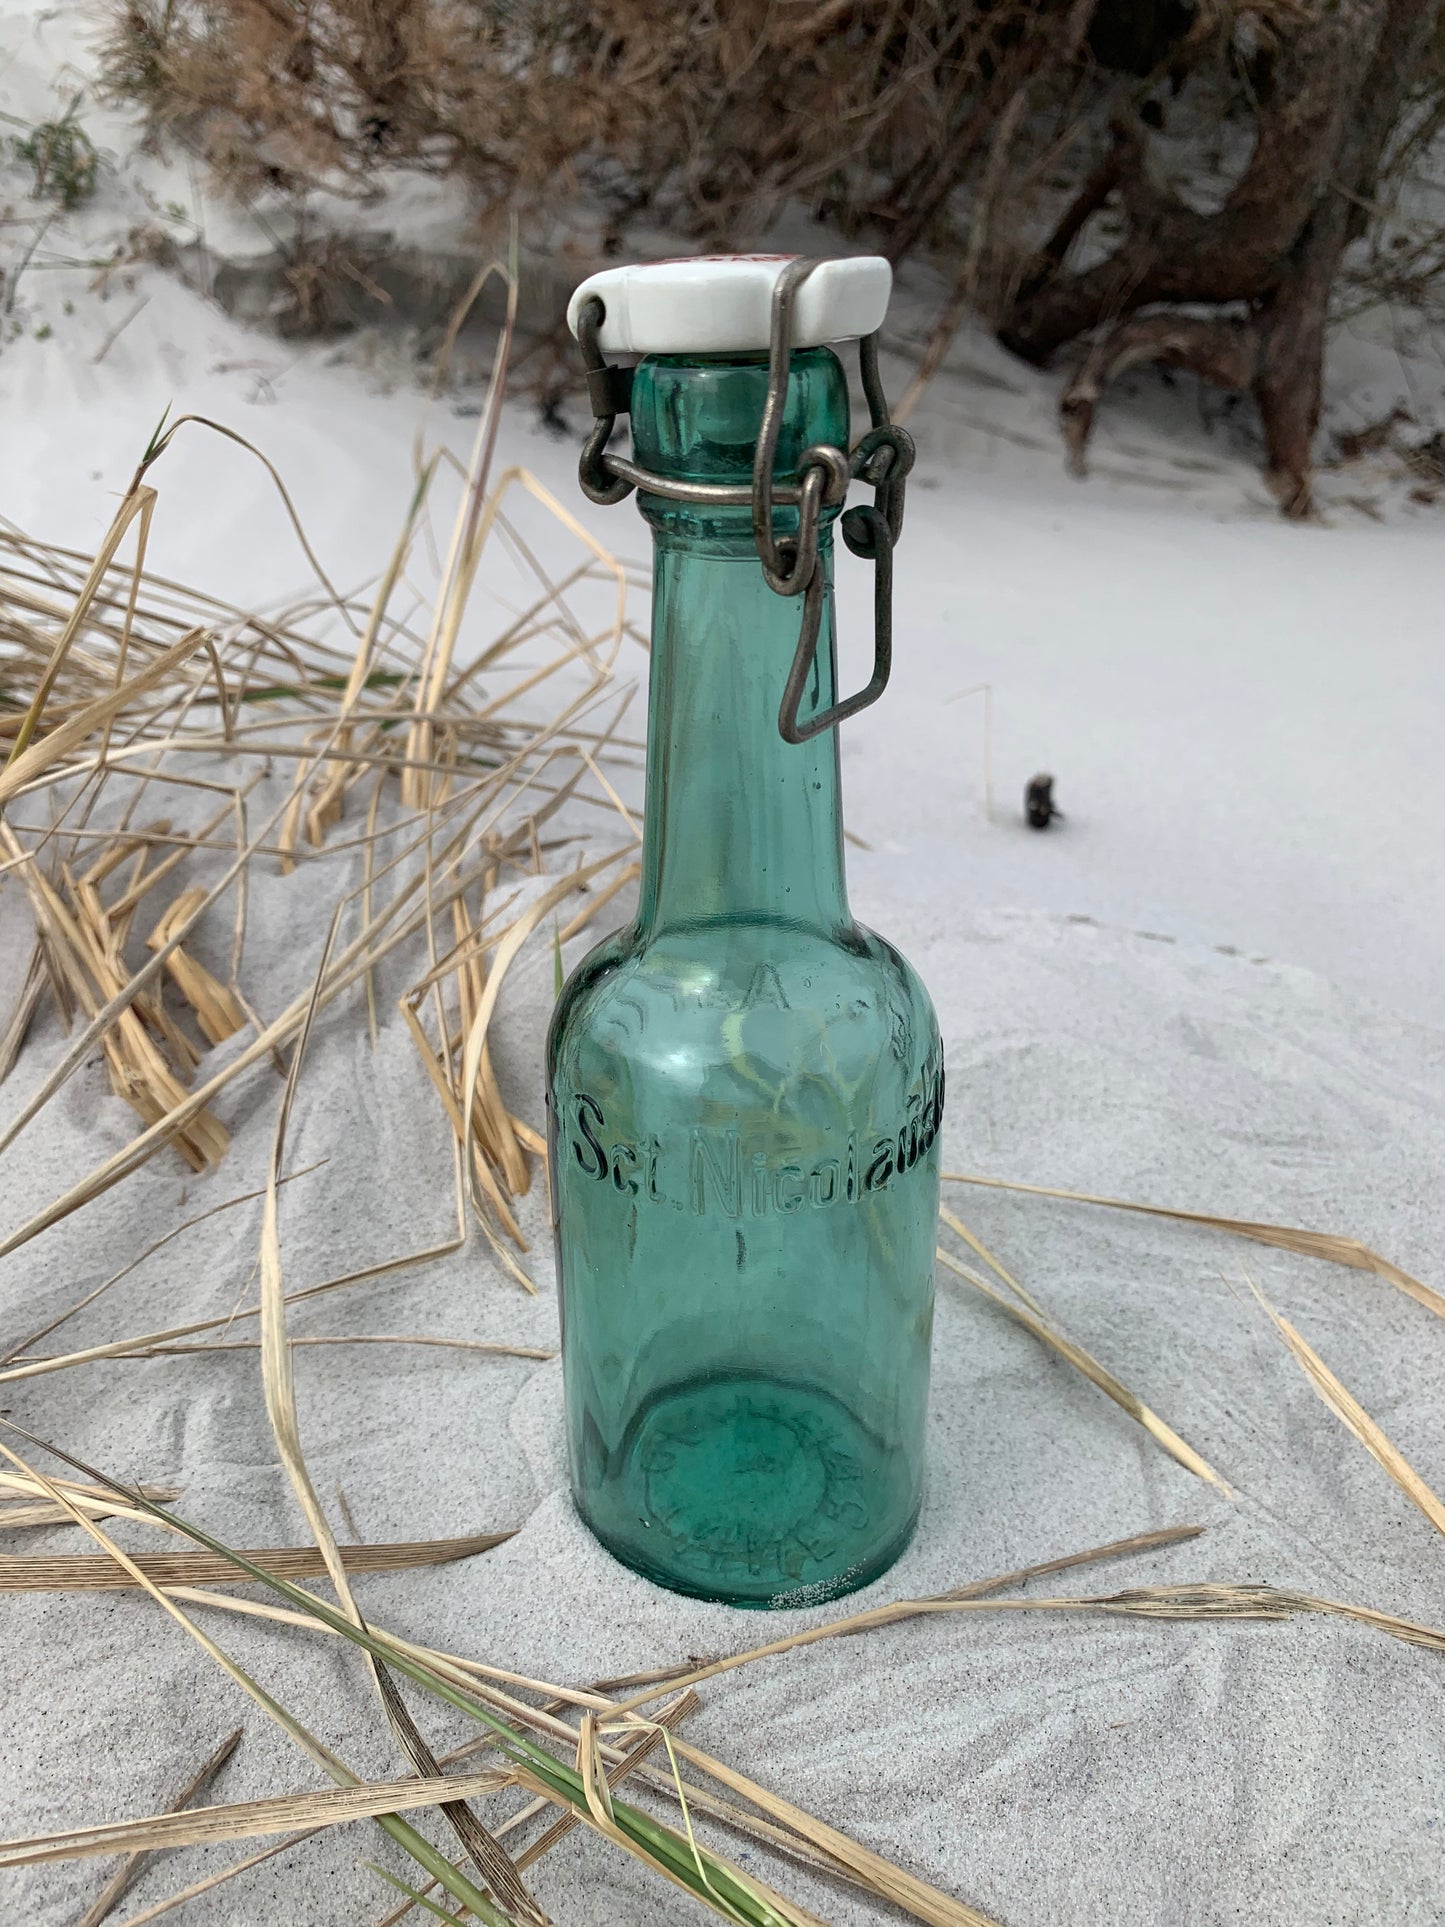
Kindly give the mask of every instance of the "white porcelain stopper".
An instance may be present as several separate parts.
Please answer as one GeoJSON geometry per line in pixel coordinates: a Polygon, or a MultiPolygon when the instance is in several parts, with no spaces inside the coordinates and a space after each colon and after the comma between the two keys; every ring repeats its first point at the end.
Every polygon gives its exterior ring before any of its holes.
{"type": "MultiPolygon", "coordinates": [[[[592,294],[601,297],[605,310],[598,343],[605,354],[762,352],[769,347],[771,297],[777,280],[793,255],[739,255],[698,257],[607,268],[583,280],[569,301],[568,322],[575,336],[581,306],[592,294]]],[[[875,331],[884,319],[891,290],[891,265],[881,256],[862,256],[822,261],[797,291],[794,308],[793,346],[805,347],[857,338],[875,331]]]]}

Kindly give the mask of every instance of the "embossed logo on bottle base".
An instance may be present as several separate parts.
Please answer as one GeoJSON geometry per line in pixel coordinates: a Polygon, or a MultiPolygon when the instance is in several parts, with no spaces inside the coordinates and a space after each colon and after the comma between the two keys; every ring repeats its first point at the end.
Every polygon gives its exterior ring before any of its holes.
{"type": "Polygon", "coordinates": [[[865,1433],[835,1401],[804,1388],[753,1380],[697,1387],[653,1411],[635,1458],[644,1497],[645,1526],[667,1537],[672,1559],[701,1578],[749,1577],[773,1591],[808,1585],[810,1574],[827,1567],[843,1540],[866,1537],[871,1521],[865,1433]]]}

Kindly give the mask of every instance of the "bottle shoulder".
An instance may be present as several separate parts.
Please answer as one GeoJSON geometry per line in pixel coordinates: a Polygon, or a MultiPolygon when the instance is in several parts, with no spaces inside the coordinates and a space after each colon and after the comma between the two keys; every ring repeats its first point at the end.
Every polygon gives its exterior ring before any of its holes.
{"type": "Polygon", "coordinates": [[[847,1079],[884,1057],[911,1068],[936,1055],[939,1034],[932,1005],[918,975],[892,944],[855,923],[830,931],[770,922],[703,925],[677,929],[646,939],[633,927],[619,932],[589,952],[567,980],[553,1015],[548,1054],[551,1075],[593,1073],[611,1058],[665,1066],[687,1057],[751,1058],[806,1075],[825,1067],[847,1079]]]}

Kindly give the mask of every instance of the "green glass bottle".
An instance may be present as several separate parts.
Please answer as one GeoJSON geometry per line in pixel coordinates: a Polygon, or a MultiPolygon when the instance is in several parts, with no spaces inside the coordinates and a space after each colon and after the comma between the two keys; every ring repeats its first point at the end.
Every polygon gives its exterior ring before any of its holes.
{"type": "MultiPolygon", "coordinates": [[[[892,946],[852,921],[844,881],[837,730],[791,744],[779,734],[779,697],[799,635],[799,603],[764,583],[746,506],[698,506],[642,491],[639,503],[655,534],[655,569],[643,877],[636,921],[596,947],[569,977],[555,1010],[548,1045],[549,1119],[571,1481],[580,1516],[617,1557],[658,1584],[750,1607],[810,1604],[865,1585],[889,1566],[910,1538],[920,1501],[930,1349],[943,1064],[934,1010],[916,974],[892,946]]],[[[769,374],[766,354],[649,356],[637,367],[631,401],[634,460],[678,481],[749,482],[769,374]]],[[[782,481],[811,443],[846,448],[849,398],[842,367],[826,346],[793,353],[774,471],[782,481]]],[[[831,510],[823,511],[819,548],[826,611],[802,719],[834,702],[831,510]]],[[[797,529],[797,509],[777,509],[776,534],[797,529]]]]}

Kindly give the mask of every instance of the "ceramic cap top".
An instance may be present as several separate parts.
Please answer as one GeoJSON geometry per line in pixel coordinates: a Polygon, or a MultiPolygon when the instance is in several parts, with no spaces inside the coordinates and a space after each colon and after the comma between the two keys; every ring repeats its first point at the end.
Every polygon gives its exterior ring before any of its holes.
{"type": "MultiPolygon", "coordinates": [[[[606,310],[598,340],[603,353],[713,353],[765,351],[769,344],[771,299],[776,281],[794,255],[737,255],[696,257],[604,269],[581,282],[568,303],[568,323],[575,336],[581,305],[592,295],[600,296],[606,310]]],[[[892,269],[881,255],[823,260],[797,291],[794,308],[793,346],[804,347],[857,338],[875,331],[884,319],[891,290],[892,269]]]]}

